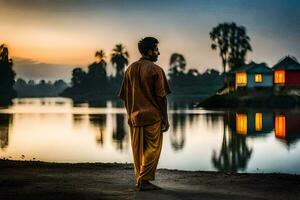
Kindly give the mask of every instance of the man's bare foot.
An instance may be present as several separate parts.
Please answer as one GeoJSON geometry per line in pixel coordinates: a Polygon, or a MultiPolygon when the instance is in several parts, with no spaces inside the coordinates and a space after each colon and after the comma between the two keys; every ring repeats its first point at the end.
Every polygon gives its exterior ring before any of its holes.
{"type": "Polygon", "coordinates": [[[153,184],[146,180],[142,180],[140,184],[139,189],[141,191],[156,190],[162,190],[162,188],[160,188],[160,187],[153,184]]]}

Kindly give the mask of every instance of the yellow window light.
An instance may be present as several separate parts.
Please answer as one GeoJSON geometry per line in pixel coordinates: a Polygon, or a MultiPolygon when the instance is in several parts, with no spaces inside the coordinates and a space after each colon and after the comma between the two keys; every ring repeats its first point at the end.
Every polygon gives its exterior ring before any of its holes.
{"type": "Polygon", "coordinates": [[[240,73],[236,73],[236,85],[239,86],[246,86],[247,82],[247,74],[244,72],[238,72],[240,73]]]}
{"type": "Polygon", "coordinates": [[[236,114],[236,131],[239,135],[240,134],[246,135],[247,133],[247,115],[245,114],[236,114]]]}
{"type": "Polygon", "coordinates": [[[276,115],[275,118],[275,136],[281,138],[285,138],[286,134],[286,117],[283,115],[276,115]]]}
{"type": "Polygon", "coordinates": [[[262,74],[255,74],[255,82],[258,83],[262,82],[263,79],[262,74]]]}
{"type": "Polygon", "coordinates": [[[285,71],[283,70],[276,70],[274,73],[274,83],[278,84],[282,84],[285,83],[285,71]]]}
{"type": "Polygon", "coordinates": [[[262,120],[263,122],[262,117],[262,113],[255,113],[255,130],[258,131],[262,131],[262,120]]]}

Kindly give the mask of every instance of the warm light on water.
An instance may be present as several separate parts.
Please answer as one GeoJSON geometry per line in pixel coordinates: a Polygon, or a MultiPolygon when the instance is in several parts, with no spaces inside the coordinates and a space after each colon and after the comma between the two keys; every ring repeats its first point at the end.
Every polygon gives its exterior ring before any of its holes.
{"type": "MultiPolygon", "coordinates": [[[[280,172],[300,174],[300,126],[297,122],[300,118],[300,112],[294,111],[277,113],[272,111],[240,111],[231,112],[209,111],[201,109],[189,109],[183,106],[172,109],[174,104],[170,101],[170,130],[164,134],[163,148],[158,168],[165,168],[191,170],[216,170],[246,172],[280,172]],[[283,131],[278,116],[285,118],[285,135],[277,133],[283,131]]],[[[0,109],[0,157],[18,160],[37,160],[55,162],[132,162],[129,129],[125,109],[119,106],[113,101],[108,101],[101,107],[93,108],[85,104],[74,106],[70,99],[60,98],[38,98],[34,99],[15,99],[12,107],[0,109]]]]}

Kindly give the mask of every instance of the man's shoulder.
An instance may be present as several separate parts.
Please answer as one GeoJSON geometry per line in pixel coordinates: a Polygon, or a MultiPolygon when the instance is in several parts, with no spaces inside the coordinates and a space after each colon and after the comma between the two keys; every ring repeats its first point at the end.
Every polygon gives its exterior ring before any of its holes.
{"type": "Polygon", "coordinates": [[[138,65],[138,61],[136,61],[132,63],[125,69],[125,74],[129,72],[134,66],[138,65]]]}
{"type": "Polygon", "coordinates": [[[137,66],[141,66],[142,68],[145,67],[147,68],[147,72],[149,70],[153,72],[154,74],[157,73],[164,73],[164,72],[163,68],[156,64],[151,61],[147,60],[138,60],[134,62],[129,65],[125,71],[125,73],[128,72],[133,69],[137,66]]]}
{"type": "Polygon", "coordinates": [[[164,73],[164,72],[163,68],[158,65],[154,63],[153,62],[152,68],[154,73],[164,73]]]}
{"type": "Polygon", "coordinates": [[[153,64],[154,69],[160,71],[164,71],[162,67],[154,63],[153,64]]]}

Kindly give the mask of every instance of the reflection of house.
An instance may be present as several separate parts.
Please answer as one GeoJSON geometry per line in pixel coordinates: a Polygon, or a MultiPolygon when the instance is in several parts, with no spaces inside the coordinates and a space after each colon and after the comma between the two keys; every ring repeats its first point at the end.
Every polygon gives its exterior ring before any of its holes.
{"type": "Polygon", "coordinates": [[[235,89],[242,88],[255,88],[272,87],[273,85],[273,74],[272,69],[271,69],[263,63],[259,64],[253,62],[248,65],[243,66],[235,69],[229,72],[234,80],[235,89]]]}
{"type": "Polygon", "coordinates": [[[289,145],[289,144],[294,142],[299,139],[300,139],[300,125],[299,121],[300,117],[300,113],[288,113],[284,114],[276,114],[275,117],[275,122],[274,129],[275,135],[277,138],[284,139],[287,144],[289,145]]]}
{"type": "Polygon", "coordinates": [[[277,91],[281,88],[285,88],[285,89],[289,88],[300,87],[300,65],[297,60],[296,58],[287,56],[287,57],[282,58],[277,64],[273,66],[274,76],[274,84],[275,88],[277,91]]]}
{"type": "Polygon", "coordinates": [[[236,113],[236,129],[235,129],[237,134],[240,134],[252,136],[259,136],[263,134],[261,133],[270,133],[273,128],[273,117],[271,113],[254,112],[250,111],[252,112],[242,113],[236,113]]]}

